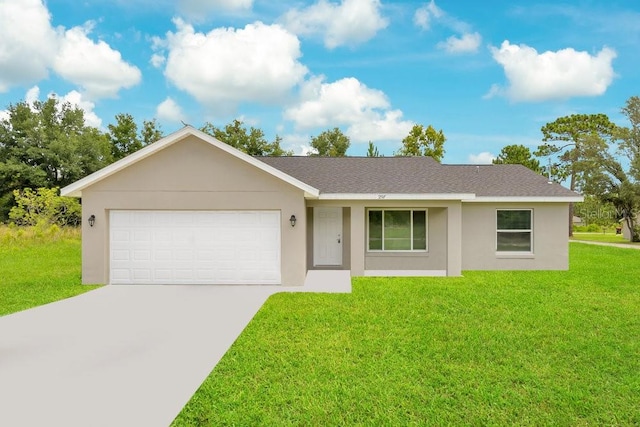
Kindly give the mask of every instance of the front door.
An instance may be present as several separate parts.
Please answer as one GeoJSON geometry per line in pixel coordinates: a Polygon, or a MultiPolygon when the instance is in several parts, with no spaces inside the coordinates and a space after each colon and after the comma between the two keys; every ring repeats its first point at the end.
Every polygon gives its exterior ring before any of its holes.
{"type": "Polygon", "coordinates": [[[342,243],[343,239],[342,232],[342,207],[315,207],[313,216],[314,226],[314,266],[342,266],[342,243]]]}

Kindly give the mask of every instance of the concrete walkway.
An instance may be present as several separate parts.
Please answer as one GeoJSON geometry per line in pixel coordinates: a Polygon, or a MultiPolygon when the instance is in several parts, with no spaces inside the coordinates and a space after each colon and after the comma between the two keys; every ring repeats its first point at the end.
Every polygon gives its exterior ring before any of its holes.
{"type": "Polygon", "coordinates": [[[350,292],[349,271],[335,275],[325,274],[326,281],[311,281],[308,287],[289,288],[267,286],[107,286],[76,297],[6,316],[0,318],[0,426],[63,426],[67,427],[128,426],[168,426],[270,295],[284,291],[350,292]]]}
{"type": "Polygon", "coordinates": [[[570,242],[582,243],[587,244],[605,246],[622,248],[629,249],[633,249],[640,250],[640,245],[636,244],[613,243],[605,242],[586,241],[580,240],[575,240],[571,239],[570,242]]]}

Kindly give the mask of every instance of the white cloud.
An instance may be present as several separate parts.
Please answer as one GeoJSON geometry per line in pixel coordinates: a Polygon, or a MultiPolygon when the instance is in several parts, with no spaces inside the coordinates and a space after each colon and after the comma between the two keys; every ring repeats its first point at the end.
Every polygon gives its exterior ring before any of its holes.
{"type": "Polygon", "coordinates": [[[292,9],[286,13],[282,19],[286,28],[296,34],[303,36],[322,36],[325,46],[330,49],[344,45],[356,45],[367,41],[374,37],[379,30],[386,28],[389,21],[380,14],[381,4],[379,0],[344,0],[339,4],[323,0],[319,0],[318,2],[304,9],[292,9]]]}
{"type": "Polygon", "coordinates": [[[356,142],[381,141],[391,140],[395,141],[399,141],[406,137],[414,124],[412,121],[401,120],[403,113],[399,110],[386,111],[382,114],[376,114],[377,117],[373,117],[369,120],[362,120],[351,125],[346,132],[349,137],[356,142]]]}
{"type": "Polygon", "coordinates": [[[492,84],[492,85],[489,90],[482,98],[485,99],[490,99],[497,96],[503,96],[505,93],[504,89],[499,85],[497,84],[492,84]]]}
{"type": "Polygon", "coordinates": [[[79,85],[85,90],[88,97],[93,99],[107,97],[116,97],[119,90],[125,88],[129,88],[139,83],[141,79],[141,73],[138,68],[129,64],[123,60],[120,53],[103,41],[94,42],[87,37],[93,28],[93,23],[88,23],[82,27],[75,27],[60,34],[61,44],[60,49],[54,61],[53,67],[58,74],[67,80],[79,85]]]}
{"type": "Polygon", "coordinates": [[[120,89],[130,87],[138,83],[141,77],[139,70],[122,60],[120,53],[102,41],[94,42],[87,37],[93,26],[93,22],[66,30],[62,26],[55,30],[51,25],[49,12],[42,0],[22,0],[20,1],[0,1],[0,92],[6,91],[13,86],[33,83],[47,77],[49,70],[53,69],[60,76],[84,89],[87,96],[96,99],[102,97],[114,97],[120,89]]]}
{"type": "Polygon", "coordinates": [[[306,156],[312,153],[316,153],[318,151],[309,145],[311,136],[307,134],[285,134],[282,138],[282,147],[287,150],[293,150],[294,155],[301,155],[306,156]]]}
{"type": "Polygon", "coordinates": [[[468,157],[468,162],[472,164],[491,164],[492,162],[495,158],[495,156],[489,152],[480,152],[482,153],[474,154],[470,154],[468,157]]]}
{"type": "Polygon", "coordinates": [[[292,120],[298,129],[325,128],[339,126],[347,126],[347,135],[355,142],[360,142],[396,139],[401,139],[407,134],[413,123],[408,121],[402,121],[402,112],[398,110],[389,110],[389,102],[385,94],[381,91],[369,88],[354,78],[344,78],[332,83],[324,83],[324,77],[316,77],[303,84],[301,91],[301,100],[299,104],[287,109],[284,114],[286,119],[292,120]]]}
{"type": "Polygon", "coordinates": [[[253,0],[179,0],[177,6],[178,11],[184,16],[190,20],[195,22],[202,21],[212,12],[242,12],[251,10],[253,2],[253,0]]]}
{"type": "Polygon", "coordinates": [[[164,101],[157,106],[156,110],[156,114],[159,120],[174,122],[184,121],[185,116],[180,106],[171,98],[167,97],[164,101]]]}
{"type": "Polygon", "coordinates": [[[96,115],[94,111],[95,105],[94,103],[83,98],[83,95],[79,92],[74,90],[59,98],[62,103],[68,102],[71,105],[79,108],[84,111],[85,124],[88,126],[94,127],[99,129],[102,124],[102,120],[96,115]]]}
{"type": "Polygon", "coordinates": [[[478,32],[472,32],[469,24],[450,15],[436,5],[434,0],[429,1],[431,2],[417,9],[414,15],[414,24],[423,30],[430,30],[433,24],[436,23],[459,34],[450,36],[444,41],[438,43],[437,47],[451,54],[474,53],[478,51],[482,38],[478,32]]]}
{"type": "Polygon", "coordinates": [[[25,102],[31,106],[33,106],[34,103],[39,100],[40,90],[38,86],[34,86],[28,90],[25,95],[25,102]]]}
{"type": "Polygon", "coordinates": [[[434,18],[436,19],[441,18],[445,13],[436,5],[434,0],[431,0],[430,3],[424,5],[417,9],[414,15],[414,24],[424,30],[429,30],[431,27],[431,23],[434,18]]]}
{"type": "Polygon", "coordinates": [[[316,77],[305,83],[301,91],[302,103],[286,110],[285,117],[295,122],[297,127],[304,129],[354,123],[374,109],[387,108],[389,104],[386,95],[380,90],[370,89],[355,78],[344,78],[333,83],[323,83],[324,77],[316,77]]]}
{"type": "Polygon", "coordinates": [[[461,37],[451,36],[446,41],[438,43],[438,47],[452,54],[469,53],[474,53],[478,51],[482,38],[478,31],[473,33],[464,33],[461,37]]]}
{"type": "Polygon", "coordinates": [[[0,122],[5,120],[9,120],[10,116],[10,114],[8,110],[0,110],[0,122]]]}
{"type": "Polygon", "coordinates": [[[493,57],[503,68],[508,81],[508,87],[502,88],[494,85],[485,97],[488,97],[503,93],[513,101],[541,101],[553,99],[565,99],[577,96],[595,96],[604,94],[608,87],[612,82],[615,75],[612,65],[612,61],[617,55],[615,51],[609,48],[605,47],[595,55],[569,48],[556,51],[547,51],[540,54],[533,48],[526,45],[512,45],[505,39],[500,48],[490,47],[493,57]]]}
{"type": "Polygon", "coordinates": [[[49,66],[57,49],[57,40],[55,32],[51,26],[49,12],[40,0],[23,0],[19,1],[0,1],[0,92],[5,92],[12,86],[32,83],[47,77],[49,66]]]}
{"type": "MultiPolygon", "coordinates": [[[[85,125],[100,128],[102,124],[102,120],[94,113],[95,104],[94,103],[83,98],[83,95],[77,91],[73,90],[63,96],[60,96],[53,92],[48,94],[47,98],[54,98],[58,99],[58,109],[60,110],[63,104],[67,103],[74,107],[83,109],[85,125]]],[[[40,101],[40,89],[38,86],[34,86],[25,93],[25,102],[32,107],[36,101],[40,101]]]]}
{"type": "Polygon", "coordinates": [[[168,55],[165,71],[166,77],[179,88],[185,91],[212,110],[228,111],[233,109],[238,103],[246,101],[273,104],[281,103],[288,95],[291,89],[302,81],[308,69],[297,60],[301,56],[299,39],[278,25],[266,25],[260,22],[246,25],[244,29],[222,28],[215,29],[206,34],[195,32],[193,27],[178,19],[174,21],[177,27],[177,33],[167,32],[168,55]]]}
{"type": "Polygon", "coordinates": [[[156,68],[160,68],[166,62],[166,58],[165,56],[160,54],[154,53],[150,59],[150,63],[156,68]]]}

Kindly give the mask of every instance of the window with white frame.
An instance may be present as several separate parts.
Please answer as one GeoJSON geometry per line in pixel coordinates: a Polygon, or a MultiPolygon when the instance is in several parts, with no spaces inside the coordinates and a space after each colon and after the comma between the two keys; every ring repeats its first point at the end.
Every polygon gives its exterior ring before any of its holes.
{"type": "Polygon", "coordinates": [[[370,209],[368,212],[368,251],[427,251],[428,246],[427,237],[427,223],[428,213],[426,209],[417,210],[409,209],[370,209]]]}
{"type": "Polygon", "coordinates": [[[497,209],[497,225],[496,250],[499,252],[532,252],[533,247],[532,236],[532,217],[533,211],[530,209],[497,209]]]}

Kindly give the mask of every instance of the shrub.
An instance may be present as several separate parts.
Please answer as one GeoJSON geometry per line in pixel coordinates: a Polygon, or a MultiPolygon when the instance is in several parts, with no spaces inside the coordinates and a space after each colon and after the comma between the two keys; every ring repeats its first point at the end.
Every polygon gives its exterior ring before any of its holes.
{"type": "Polygon", "coordinates": [[[602,231],[603,226],[602,228],[600,225],[596,224],[591,224],[587,226],[586,231],[589,232],[598,232],[602,231]]]}
{"type": "Polygon", "coordinates": [[[35,191],[29,188],[21,190],[15,190],[13,193],[15,200],[15,206],[10,209],[9,216],[10,220],[15,224],[21,226],[43,226],[45,229],[52,225],[61,226],[78,226],[81,222],[81,207],[78,201],[73,198],[58,196],[58,188],[40,188],[35,191]]]}

